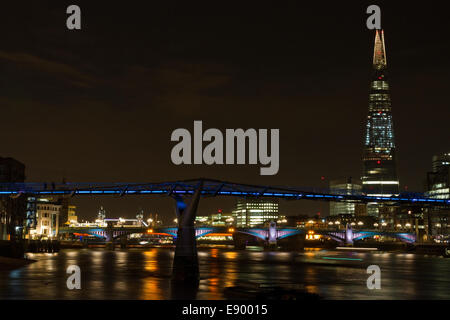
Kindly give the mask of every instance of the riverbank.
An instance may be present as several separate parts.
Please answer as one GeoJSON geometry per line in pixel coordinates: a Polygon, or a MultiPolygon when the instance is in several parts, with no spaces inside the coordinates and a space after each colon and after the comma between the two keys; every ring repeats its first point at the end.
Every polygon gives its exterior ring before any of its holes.
{"type": "Polygon", "coordinates": [[[36,262],[36,260],[28,259],[13,258],[5,257],[0,256],[0,269],[1,271],[17,269],[32,263],[36,262]]]}

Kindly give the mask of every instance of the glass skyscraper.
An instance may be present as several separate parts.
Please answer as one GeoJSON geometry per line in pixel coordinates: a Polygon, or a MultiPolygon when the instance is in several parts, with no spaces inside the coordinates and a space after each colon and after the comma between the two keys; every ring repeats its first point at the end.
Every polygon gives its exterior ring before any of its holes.
{"type": "MultiPolygon", "coordinates": [[[[394,135],[391,105],[390,91],[387,74],[387,62],[383,30],[376,30],[373,60],[373,74],[370,86],[369,103],[369,108],[366,126],[366,131],[363,156],[363,174],[362,178],[363,192],[369,195],[378,195],[389,196],[399,193],[399,181],[397,177],[394,135]]],[[[368,214],[377,214],[368,208],[368,214]]]]}
{"type": "MultiPolygon", "coordinates": [[[[354,195],[359,195],[362,193],[361,190],[362,189],[361,185],[353,182],[351,177],[349,178],[345,178],[333,180],[330,181],[330,190],[333,194],[354,195]]],[[[330,204],[330,215],[333,216],[344,214],[353,216],[355,213],[356,203],[352,202],[335,202],[331,201],[330,204]]]]}
{"type": "Polygon", "coordinates": [[[250,227],[262,225],[266,222],[271,221],[277,221],[279,218],[279,203],[278,199],[258,198],[250,198],[248,199],[242,198],[237,200],[236,208],[233,212],[233,216],[235,220],[237,227],[250,227]]]}

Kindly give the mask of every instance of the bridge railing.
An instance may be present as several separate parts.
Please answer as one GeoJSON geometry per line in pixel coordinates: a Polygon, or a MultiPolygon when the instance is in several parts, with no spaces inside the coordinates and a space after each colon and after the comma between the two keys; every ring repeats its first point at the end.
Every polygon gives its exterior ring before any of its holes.
{"type": "Polygon", "coordinates": [[[443,199],[427,198],[421,193],[414,192],[402,193],[397,196],[375,196],[365,195],[355,191],[351,192],[326,188],[260,186],[256,185],[240,184],[215,180],[187,180],[172,182],[135,184],[118,183],[67,183],[63,184],[31,183],[6,183],[0,184],[0,195],[14,195],[22,193],[28,194],[47,195],[116,195],[121,196],[127,194],[138,194],[172,195],[176,194],[183,195],[192,195],[198,187],[200,181],[204,181],[201,194],[206,196],[263,197],[282,198],[290,200],[303,199],[330,201],[365,202],[378,202],[395,203],[399,202],[414,203],[441,206],[450,206],[450,199],[443,199]]]}

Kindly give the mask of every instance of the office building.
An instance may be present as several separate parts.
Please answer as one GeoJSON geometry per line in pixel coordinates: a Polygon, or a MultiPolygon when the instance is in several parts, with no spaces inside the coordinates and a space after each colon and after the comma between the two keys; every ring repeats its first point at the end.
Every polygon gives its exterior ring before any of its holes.
{"type": "MultiPolygon", "coordinates": [[[[353,182],[351,177],[348,178],[338,179],[330,181],[330,190],[333,194],[354,195],[362,195],[362,188],[361,184],[353,182]]],[[[353,216],[356,212],[356,203],[352,202],[330,202],[330,215],[334,216],[336,215],[345,214],[353,216]]]]}
{"type": "Polygon", "coordinates": [[[275,221],[279,220],[279,203],[278,199],[260,198],[241,198],[237,200],[236,208],[233,212],[233,217],[235,221],[237,227],[251,227],[259,225],[262,225],[266,222],[271,221],[275,221]]]}

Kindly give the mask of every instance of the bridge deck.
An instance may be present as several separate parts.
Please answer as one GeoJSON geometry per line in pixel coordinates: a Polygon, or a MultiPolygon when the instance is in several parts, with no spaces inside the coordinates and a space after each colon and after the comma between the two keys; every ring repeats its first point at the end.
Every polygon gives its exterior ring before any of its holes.
{"type": "Polygon", "coordinates": [[[301,188],[268,186],[241,184],[216,180],[203,179],[170,182],[152,183],[69,183],[62,184],[32,183],[20,183],[0,184],[0,195],[18,196],[24,194],[40,196],[55,195],[114,195],[118,196],[129,195],[193,195],[202,180],[204,183],[200,194],[205,197],[220,196],[247,197],[261,197],[280,198],[290,200],[300,200],[305,199],[309,200],[357,202],[381,202],[389,204],[402,203],[419,204],[425,206],[441,206],[450,207],[450,199],[441,199],[427,198],[421,193],[404,193],[394,196],[373,196],[357,193],[349,194],[347,190],[340,191],[305,187],[301,188]]]}

